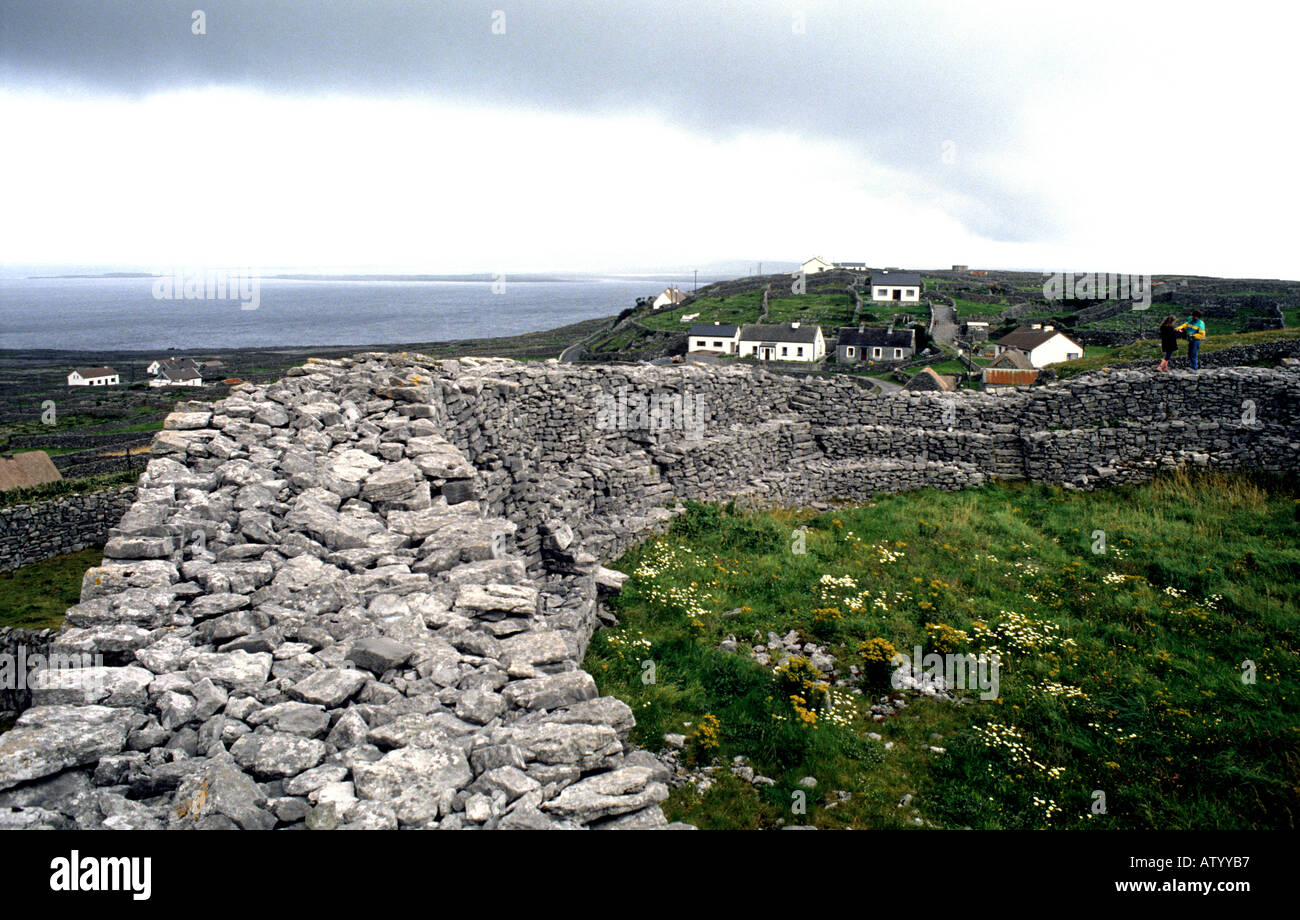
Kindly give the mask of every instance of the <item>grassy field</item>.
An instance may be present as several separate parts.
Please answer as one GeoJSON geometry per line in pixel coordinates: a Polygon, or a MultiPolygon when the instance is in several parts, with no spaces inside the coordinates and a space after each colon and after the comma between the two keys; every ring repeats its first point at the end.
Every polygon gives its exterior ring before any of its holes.
{"type": "Polygon", "coordinates": [[[957,297],[953,297],[956,313],[959,318],[980,315],[989,315],[996,316],[1002,313],[1007,307],[1006,303],[992,304],[972,301],[957,297]]]}
{"type": "Polygon", "coordinates": [[[740,754],[775,784],[756,788],[722,770],[703,796],[689,785],[675,789],[664,808],[670,817],[713,828],[768,828],[783,823],[823,827],[1072,828],[1295,828],[1300,815],[1300,523],[1300,491],[1294,483],[1180,474],[1137,487],[1085,494],[1040,485],[995,484],[974,491],[907,493],[821,514],[790,512],[748,514],[693,504],[670,532],[628,553],[616,566],[632,575],[615,604],[621,623],[594,636],[585,663],[603,692],[623,698],[637,714],[634,741],[657,751],[665,733],[687,733],[687,762],[729,764],[740,754]],[[914,650],[999,657],[999,695],[988,701],[969,691],[965,705],[912,697],[898,714],[876,722],[866,708],[890,691],[888,658],[914,650]],[[831,649],[843,677],[858,664],[863,695],[828,687],[794,658],[784,669],[762,666],[748,656],[750,645],[792,630],[831,649]],[[804,815],[791,811],[806,776],[817,779],[804,815]],[[717,648],[728,635],[739,640],[739,654],[717,648]],[[647,660],[655,663],[653,682],[645,682],[647,660]]]}
{"type": "MultiPolygon", "coordinates": [[[[686,306],[648,314],[640,321],[648,328],[665,331],[685,332],[690,324],[681,322],[681,316],[699,313],[698,318],[691,323],[709,323],[740,324],[758,322],[762,299],[762,291],[752,291],[724,297],[703,297],[686,306]]],[[[824,331],[833,335],[836,329],[851,322],[854,305],[844,290],[810,290],[807,294],[797,295],[774,291],[769,301],[769,321],[775,323],[796,321],[823,326],[824,331]]]]}
{"type": "Polygon", "coordinates": [[[102,549],[93,548],[30,565],[16,571],[0,574],[0,625],[35,629],[60,627],[66,609],[79,601],[82,576],[87,569],[101,564],[102,549]]]}

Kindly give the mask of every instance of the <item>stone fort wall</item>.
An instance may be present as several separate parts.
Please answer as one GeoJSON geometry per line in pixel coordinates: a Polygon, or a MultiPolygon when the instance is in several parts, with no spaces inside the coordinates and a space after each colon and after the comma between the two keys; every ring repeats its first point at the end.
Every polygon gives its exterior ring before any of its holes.
{"type": "Polygon", "coordinates": [[[456,828],[665,827],[666,769],[626,740],[635,719],[625,703],[599,694],[580,663],[597,621],[599,596],[619,589],[623,576],[599,565],[668,523],[679,499],[734,499],[761,505],[847,500],[926,486],[956,490],[1000,476],[1084,488],[1139,479],[1174,465],[1291,471],[1298,465],[1300,376],[1286,369],[1232,368],[1192,374],[1120,371],[1002,394],[873,394],[846,380],[784,377],[753,368],[583,368],[482,359],[435,362],[413,355],[362,354],[353,359],[310,362],[272,385],[241,387],[219,403],[180,405],[158,436],[132,505],[109,534],[103,565],[86,572],[81,599],[40,654],[97,661],[96,667],[50,667],[31,675],[30,706],[0,739],[0,825],[21,827],[456,828]]]}

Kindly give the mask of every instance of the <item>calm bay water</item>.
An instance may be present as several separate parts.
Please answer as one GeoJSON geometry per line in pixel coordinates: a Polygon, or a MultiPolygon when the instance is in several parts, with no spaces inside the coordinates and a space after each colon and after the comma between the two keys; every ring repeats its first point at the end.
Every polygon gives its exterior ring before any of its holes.
{"type": "Polygon", "coordinates": [[[615,314],[634,304],[637,297],[655,294],[681,279],[627,276],[573,280],[508,280],[498,294],[490,282],[458,281],[260,279],[260,303],[256,310],[244,310],[236,300],[155,300],[152,278],[0,278],[0,349],[150,350],[325,345],[399,344],[503,336],[548,329],[591,318],[615,314]]]}

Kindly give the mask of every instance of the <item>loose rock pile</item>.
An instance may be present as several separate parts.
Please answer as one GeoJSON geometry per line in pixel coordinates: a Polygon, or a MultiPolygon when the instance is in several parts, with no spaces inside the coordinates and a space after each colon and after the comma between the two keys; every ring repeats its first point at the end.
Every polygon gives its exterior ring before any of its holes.
{"type": "Polygon", "coordinates": [[[483,511],[477,471],[424,412],[428,404],[392,393],[411,381],[381,362],[318,365],[269,387],[247,388],[210,408],[189,406],[168,418],[134,504],[113,532],[102,565],[85,573],[81,603],[70,609],[49,653],[100,656],[102,666],[38,672],[29,708],[0,744],[0,825],[12,827],[207,828],[491,828],[666,827],[659,804],[667,795],[662,766],[625,742],[634,717],[626,704],[598,693],[579,663],[591,631],[598,588],[614,591],[622,580],[556,535],[548,547],[563,569],[530,576],[522,560],[505,549],[516,525],[483,511]]]}

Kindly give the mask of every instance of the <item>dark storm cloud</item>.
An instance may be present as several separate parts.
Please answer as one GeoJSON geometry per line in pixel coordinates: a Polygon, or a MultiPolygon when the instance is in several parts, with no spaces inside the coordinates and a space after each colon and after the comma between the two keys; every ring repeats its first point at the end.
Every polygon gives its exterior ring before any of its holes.
{"type": "MultiPolygon", "coordinates": [[[[815,3],[628,2],[487,0],[483,3],[358,0],[238,0],[60,2],[56,0],[8,0],[0,8],[0,74],[6,86],[71,88],[128,95],[211,85],[250,87],[272,93],[359,92],[602,113],[656,109],[683,126],[714,133],[763,128],[834,140],[904,174],[902,191],[924,199],[936,189],[950,212],[975,232],[1001,241],[1040,239],[1058,230],[1051,211],[975,167],[996,158],[1015,138],[1014,104],[1040,80],[1070,77],[1059,47],[1003,41],[996,28],[969,33],[950,27],[944,14],[912,4],[815,3]],[[206,13],[206,35],[191,34],[191,10],[206,13]],[[505,12],[505,35],[492,34],[495,9],[505,12]],[[806,14],[806,33],[797,34],[792,16],[798,7],[806,14]]],[[[797,212],[799,190],[813,194],[819,177],[774,176],[771,194],[797,212]]]]}

